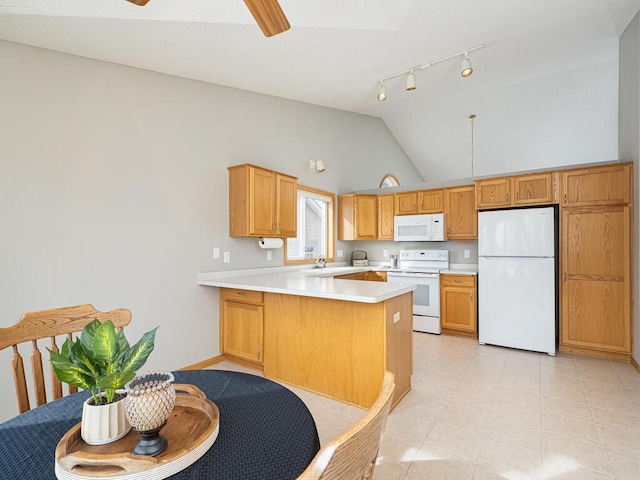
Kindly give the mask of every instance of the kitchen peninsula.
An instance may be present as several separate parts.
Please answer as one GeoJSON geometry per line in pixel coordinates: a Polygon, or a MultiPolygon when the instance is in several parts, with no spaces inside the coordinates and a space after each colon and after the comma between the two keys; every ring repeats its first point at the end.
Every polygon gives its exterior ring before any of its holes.
{"type": "Polygon", "coordinates": [[[226,356],[247,360],[263,368],[265,377],[303,388],[345,402],[367,408],[371,406],[378,394],[385,369],[395,374],[396,389],[392,406],[396,405],[410,390],[412,367],[412,297],[415,286],[380,282],[335,279],[327,276],[332,269],[318,269],[221,278],[216,278],[216,274],[200,274],[198,284],[206,286],[220,287],[220,328],[221,350],[226,356]]]}

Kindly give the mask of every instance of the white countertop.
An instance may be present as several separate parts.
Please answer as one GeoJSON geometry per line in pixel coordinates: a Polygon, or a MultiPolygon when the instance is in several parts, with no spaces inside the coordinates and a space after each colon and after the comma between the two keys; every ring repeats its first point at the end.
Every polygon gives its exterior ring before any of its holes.
{"type": "Polygon", "coordinates": [[[341,300],[365,303],[378,303],[386,300],[415,290],[417,286],[391,283],[354,280],[342,280],[331,278],[331,276],[379,269],[375,267],[345,267],[328,267],[324,269],[301,269],[293,271],[280,271],[272,273],[243,275],[234,277],[225,275],[216,275],[216,272],[198,274],[198,284],[208,286],[243,289],[257,291],[341,300]]]}

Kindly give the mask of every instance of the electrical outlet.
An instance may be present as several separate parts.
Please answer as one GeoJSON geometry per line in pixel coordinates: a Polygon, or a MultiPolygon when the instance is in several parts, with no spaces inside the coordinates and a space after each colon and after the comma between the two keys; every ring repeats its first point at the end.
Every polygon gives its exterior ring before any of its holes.
{"type": "Polygon", "coordinates": [[[464,258],[470,258],[470,250],[466,249],[464,251],[464,258]]]}
{"type": "Polygon", "coordinates": [[[220,257],[220,248],[218,247],[213,247],[213,259],[219,259],[220,257]]]}
{"type": "Polygon", "coordinates": [[[343,250],[337,250],[337,257],[339,258],[343,258],[344,254],[343,250]]]}
{"type": "Polygon", "coordinates": [[[223,258],[224,263],[230,263],[230,252],[224,252],[224,260],[223,258]]]}
{"type": "Polygon", "coordinates": [[[383,257],[387,257],[389,256],[388,252],[389,251],[385,249],[384,251],[383,249],[383,257]]]}
{"type": "Polygon", "coordinates": [[[400,312],[395,312],[393,318],[394,323],[398,323],[396,322],[400,321],[400,312]]]}
{"type": "Polygon", "coordinates": [[[271,261],[272,259],[272,253],[269,249],[266,253],[266,257],[267,261],[271,261]]]}

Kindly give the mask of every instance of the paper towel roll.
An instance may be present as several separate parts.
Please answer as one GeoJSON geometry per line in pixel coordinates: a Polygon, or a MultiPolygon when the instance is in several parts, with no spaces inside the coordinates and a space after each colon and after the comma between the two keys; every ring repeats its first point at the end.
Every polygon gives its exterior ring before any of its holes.
{"type": "Polygon", "coordinates": [[[282,248],[284,243],[282,238],[259,238],[259,244],[260,248],[267,249],[269,249],[282,248]]]}

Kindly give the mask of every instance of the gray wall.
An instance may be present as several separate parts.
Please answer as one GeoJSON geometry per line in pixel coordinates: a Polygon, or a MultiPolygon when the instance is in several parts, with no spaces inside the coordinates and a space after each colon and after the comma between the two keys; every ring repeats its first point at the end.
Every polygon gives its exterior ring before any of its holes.
{"type": "Polygon", "coordinates": [[[640,232],[640,199],[639,195],[640,179],[640,12],[634,18],[620,38],[619,109],[619,150],[621,160],[634,161],[634,175],[633,242],[633,293],[634,303],[633,320],[634,342],[634,359],[640,364],[640,283],[639,279],[640,265],[640,244],[639,240],[640,232]]]}
{"type": "MultiPolygon", "coordinates": [[[[228,165],[253,163],[297,176],[302,184],[338,193],[376,187],[392,163],[394,173],[404,184],[424,181],[380,119],[271,97],[0,41],[2,109],[0,116],[1,173],[0,178],[0,284],[1,326],[13,325],[24,312],[92,302],[101,311],[125,306],[134,312],[128,336],[133,340],[159,324],[156,347],[145,369],[175,369],[218,355],[218,289],[196,285],[197,272],[283,264],[282,250],[277,250],[270,263],[254,239],[231,239],[228,235],[228,165]],[[232,253],[230,265],[211,258],[214,245],[232,253]],[[320,175],[308,169],[308,159],[323,159],[327,171],[320,175]]],[[[0,384],[11,385],[10,351],[0,352],[0,384]]],[[[13,395],[0,396],[0,421],[16,413],[13,395]]]]}

